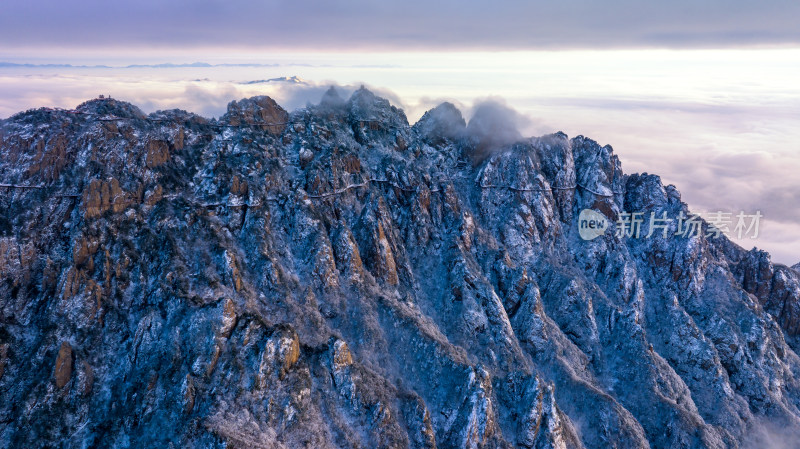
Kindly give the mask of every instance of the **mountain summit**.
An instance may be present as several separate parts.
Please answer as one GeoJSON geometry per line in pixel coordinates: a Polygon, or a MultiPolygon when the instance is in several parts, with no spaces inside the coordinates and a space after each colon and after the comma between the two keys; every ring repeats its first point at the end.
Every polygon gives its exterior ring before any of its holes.
{"type": "Polygon", "coordinates": [[[611,147],[561,133],[523,139],[486,110],[489,127],[466,121],[452,104],[442,104],[411,127],[402,111],[362,87],[347,100],[330,90],[323,103],[289,113],[267,96],[232,102],[219,121],[176,110],[145,114],[130,104],[107,98],[89,101],[73,111],[42,109],[20,113],[0,123],[0,421],[0,447],[18,447],[497,448],[749,447],[782,438],[796,442],[800,423],[800,273],[772,262],[766,252],[742,249],[723,237],[680,234],[680,218],[690,213],[676,189],[650,174],[625,174],[611,147]],[[581,211],[588,210],[607,231],[588,241],[580,236],[581,211]],[[640,211],[645,238],[618,232],[622,216],[640,211]],[[660,229],[653,216],[669,220],[660,229]]]}

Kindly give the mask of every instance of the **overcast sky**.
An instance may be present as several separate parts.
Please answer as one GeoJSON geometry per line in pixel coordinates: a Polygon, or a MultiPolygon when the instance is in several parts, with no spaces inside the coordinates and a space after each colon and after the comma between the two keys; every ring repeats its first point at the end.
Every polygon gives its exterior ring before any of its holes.
{"type": "Polygon", "coordinates": [[[4,0],[0,17],[0,47],[5,48],[118,48],[194,48],[213,47],[271,49],[395,49],[410,50],[455,49],[640,48],[644,47],[703,48],[773,45],[791,45],[800,43],[800,0],[695,0],[645,1],[623,0],[517,0],[492,2],[468,0],[411,0],[391,2],[370,0],[255,1],[251,0],[123,0],[86,0],[78,2],[63,0],[4,0]]]}

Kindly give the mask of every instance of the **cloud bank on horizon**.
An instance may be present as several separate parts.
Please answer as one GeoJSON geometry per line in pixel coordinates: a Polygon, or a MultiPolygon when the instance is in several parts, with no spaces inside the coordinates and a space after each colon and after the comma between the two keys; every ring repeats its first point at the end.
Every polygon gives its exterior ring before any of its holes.
{"type": "MultiPolygon", "coordinates": [[[[612,144],[621,158],[626,173],[647,171],[661,175],[665,183],[675,183],[694,212],[762,212],[764,216],[758,240],[744,239],[735,241],[746,248],[757,246],[770,252],[774,261],[792,265],[800,260],[800,183],[795,175],[799,170],[797,113],[800,109],[800,90],[784,99],[768,96],[764,90],[757,89],[728,104],[709,105],[705,99],[682,98],[678,94],[668,97],[632,91],[623,98],[590,98],[579,92],[572,98],[542,96],[524,97],[501,91],[502,97],[481,95],[511,83],[501,78],[494,87],[464,89],[461,95],[441,95],[438,86],[450,76],[449,71],[436,76],[426,71],[423,77],[414,77],[425,89],[414,95],[401,85],[399,91],[367,85],[371,90],[407,112],[411,124],[425,112],[445,101],[455,104],[469,122],[475,137],[495,136],[499,125],[514,125],[503,129],[501,146],[521,137],[564,131],[572,137],[583,134],[603,144],[612,144]]],[[[335,85],[345,99],[361,84],[327,82],[272,80],[231,81],[224,75],[209,78],[177,80],[171,71],[160,80],[141,80],[136,74],[119,77],[111,76],[128,70],[121,70],[92,75],[28,74],[24,72],[0,75],[0,95],[5,101],[6,117],[28,106],[53,106],[71,108],[100,92],[134,103],[148,113],[159,109],[182,108],[209,117],[220,117],[229,101],[256,95],[268,94],[289,111],[318,102],[330,85],[335,85]]],[[[765,89],[773,84],[766,80],[765,89]]]]}
{"type": "Polygon", "coordinates": [[[666,2],[623,0],[596,1],[588,0],[480,2],[476,0],[377,2],[370,0],[350,0],[334,2],[325,0],[281,1],[218,0],[190,1],[137,0],[64,2],[60,0],[7,1],[0,16],[0,50],[15,47],[37,48],[64,47],[71,48],[138,47],[143,49],[166,48],[217,48],[430,50],[463,48],[467,49],[628,48],[637,47],[706,48],[800,45],[800,28],[796,25],[800,12],[800,2],[792,0],[768,0],[756,2],[745,0],[677,0],[666,2]]]}

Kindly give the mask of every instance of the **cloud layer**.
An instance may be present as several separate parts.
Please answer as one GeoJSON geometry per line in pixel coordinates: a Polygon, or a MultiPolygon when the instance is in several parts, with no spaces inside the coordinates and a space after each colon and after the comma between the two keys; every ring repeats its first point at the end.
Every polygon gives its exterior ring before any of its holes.
{"type": "Polygon", "coordinates": [[[549,52],[434,55],[382,59],[353,57],[334,66],[323,59],[299,59],[306,64],[248,67],[160,67],[128,68],[0,67],[0,119],[27,108],[46,106],[71,108],[101,93],[139,105],[145,112],[179,107],[212,118],[223,114],[229,101],[257,95],[269,95],[289,110],[318,102],[331,84],[336,84],[344,99],[364,81],[372,91],[404,109],[410,121],[415,122],[423,113],[446,100],[456,105],[470,125],[474,136],[495,136],[506,124],[509,137],[540,135],[561,130],[572,136],[582,134],[614,147],[626,173],[646,171],[661,175],[665,183],[675,184],[693,211],[762,212],[764,217],[759,239],[739,241],[743,247],[757,246],[772,252],[775,261],[790,264],[800,261],[800,183],[796,175],[800,170],[800,84],[800,52],[793,50],[760,51],[666,52],[549,52]],[[509,118],[496,123],[479,119],[485,110],[509,118]],[[387,62],[399,63],[401,67],[385,68],[387,62]],[[373,86],[391,86],[391,91],[373,86]]]}

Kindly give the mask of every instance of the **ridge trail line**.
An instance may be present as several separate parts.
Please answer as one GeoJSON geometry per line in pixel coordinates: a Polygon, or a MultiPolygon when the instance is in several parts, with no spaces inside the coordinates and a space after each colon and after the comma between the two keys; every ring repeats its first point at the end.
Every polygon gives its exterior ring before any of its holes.
{"type": "MultiPolygon", "coordinates": [[[[624,193],[617,191],[612,191],[612,194],[604,194],[591,189],[578,183],[573,186],[558,186],[547,188],[520,188],[511,186],[478,184],[479,187],[483,189],[493,188],[498,189],[505,189],[518,192],[539,192],[559,190],[573,190],[577,188],[581,188],[597,196],[611,198],[624,193]]],[[[366,187],[371,182],[379,182],[388,183],[394,187],[407,192],[416,192],[418,189],[413,189],[405,188],[388,180],[382,179],[372,179],[356,184],[352,184],[332,191],[319,194],[308,194],[309,198],[319,199],[326,198],[342,194],[354,188],[366,187]]],[[[430,192],[437,192],[441,189],[430,189],[430,192]]]]}
{"type": "MultiPolygon", "coordinates": [[[[45,109],[40,112],[55,113],[61,112],[70,114],[96,117],[96,121],[107,122],[113,122],[129,120],[141,120],[151,122],[173,122],[173,119],[143,117],[145,118],[110,116],[103,116],[100,114],[72,110],[52,109],[45,109]]],[[[289,125],[293,122],[277,122],[275,123],[241,123],[237,125],[220,123],[199,123],[199,125],[215,128],[246,128],[269,127],[289,125]]]]}
{"type": "MultiPolygon", "coordinates": [[[[612,194],[603,194],[577,183],[573,186],[562,186],[535,188],[520,188],[512,186],[481,184],[477,185],[482,189],[505,189],[517,192],[539,192],[565,190],[573,190],[579,187],[597,196],[604,197],[613,197],[624,193],[612,190],[612,194]]],[[[396,188],[406,192],[416,192],[419,190],[401,186],[386,179],[369,179],[361,183],[353,184],[328,192],[316,194],[307,194],[308,198],[321,199],[339,195],[356,188],[365,187],[371,182],[382,183],[386,183],[396,188]]],[[[44,189],[48,186],[36,186],[9,184],[0,184],[0,188],[13,189],[44,189]]],[[[222,206],[233,207],[240,207],[248,204],[235,205],[231,204],[213,203],[211,204],[201,204],[202,207],[222,206]]],[[[55,197],[62,197],[79,198],[81,194],[56,194],[55,197]]],[[[442,189],[428,189],[432,193],[438,192],[442,189]]],[[[267,201],[276,200],[276,198],[266,198],[267,201]]],[[[174,199],[176,195],[171,195],[169,199],[174,199]]],[[[260,207],[257,205],[248,205],[251,207],[260,207]]],[[[452,181],[451,177],[448,181],[452,181]]]]}
{"type": "MultiPolygon", "coordinates": [[[[512,186],[484,184],[477,183],[481,189],[505,189],[517,192],[539,192],[563,190],[574,190],[579,187],[597,196],[611,198],[624,193],[615,190],[610,194],[603,194],[576,182],[574,186],[560,186],[536,188],[521,188],[512,186]]],[[[387,183],[403,191],[414,192],[419,190],[404,187],[385,179],[369,179],[362,183],[349,185],[329,192],[317,194],[306,194],[311,199],[322,199],[342,194],[354,188],[366,187],[371,182],[387,183]]],[[[282,126],[292,124],[292,122],[272,123],[250,124],[242,123],[238,125],[214,123],[204,123],[200,125],[216,128],[246,128],[282,126]]],[[[112,116],[98,117],[98,121],[108,122],[130,120],[142,120],[152,122],[171,122],[171,119],[151,118],[136,118],[112,116]]],[[[53,113],[63,112],[71,114],[97,117],[100,114],[71,110],[45,108],[42,112],[53,113]]],[[[45,189],[47,186],[33,186],[10,184],[0,184],[0,188],[33,189],[45,189]]],[[[81,196],[77,194],[60,194],[56,197],[69,197],[76,198],[81,196]]],[[[361,124],[374,122],[378,120],[360,120],[361,124]]],[[[433,194],[441,189],[429,189],[433,194]]],[[[243,205],[224,205],[232,207],[237,207],[243,205]]],[[[212,206],[222,206],[221,202],[212,206]]],[[[211,203],[202,207],[211,207],[211,203]]],[[[222,139],[222,141],[230,141],[230,139],[222,139]]],[[[452,177],[447,180],[452,182],[452,177]]],[[[599,155],[595,155],[595,160],[599,155]]]]}
{"type": "Polygon", "coordinates": [[[619,191],[612,191],[612,194],[604,194],[591,189],[577,182],[574,186],[559,186],[536,188],[521,188],[512,186],[500,185],[493,185],[479,184],[479,187],[484,188],[497,188],[510,190],[518,192],[538,192],[564,190],[574,190],[577,188],[581,188],[597,196],[613,198],[616,195],[620,195],[624,193],[619,191]]]}

